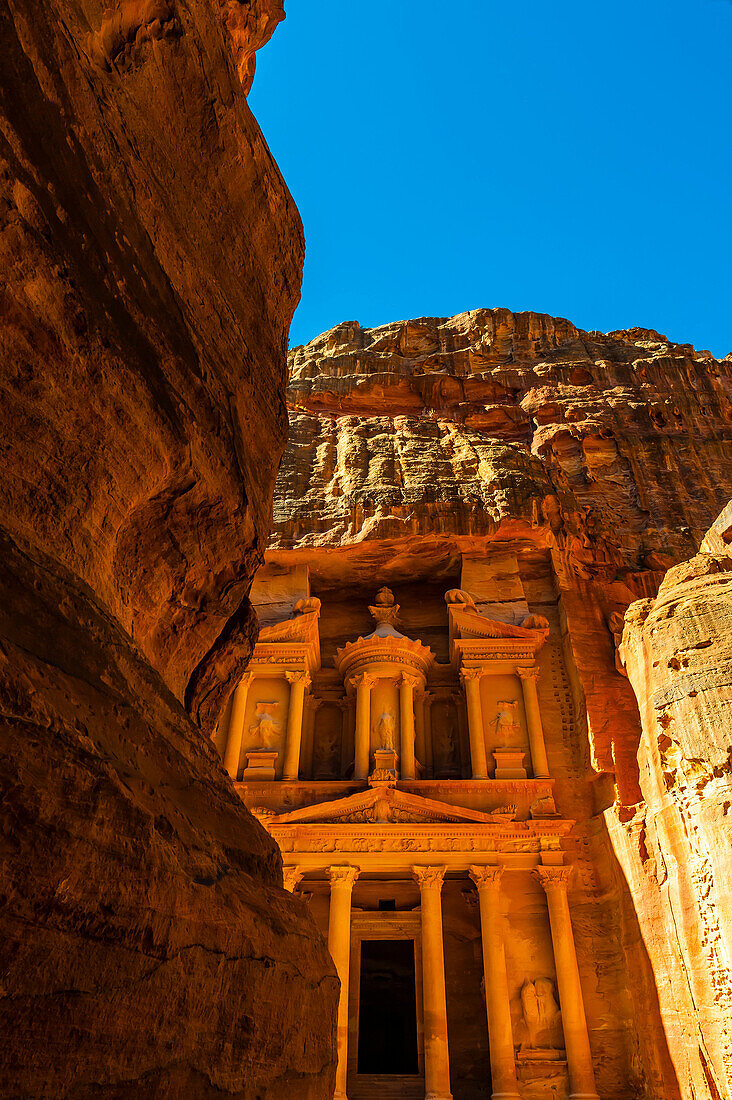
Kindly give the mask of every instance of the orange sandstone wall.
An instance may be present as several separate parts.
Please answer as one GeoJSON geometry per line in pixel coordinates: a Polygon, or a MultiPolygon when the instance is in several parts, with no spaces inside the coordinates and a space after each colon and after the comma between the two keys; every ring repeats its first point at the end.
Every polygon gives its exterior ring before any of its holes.
{"type": "Polygon", "coordinates": [[[732,710],[732,554],[732,507],[728,506],[703,542],[699,554],[668,571],[655,598],[633,603],[626,616],[622,647],[628,675],[637,696],[643,728],[639,749],[641,799],[635,807],[609,809],[606,815],[617,852],[631,890],[653,968],[671,1054],[686,1095],[714,1099],[732,1097],[732,895],[730,886],[732,710]]]}
{"type": "Polygon", "coordinates": [[[278,0],[104,0],[11,0],[0,9],[0,304],[0,547],[0,760],[2,873],[0,877],[0,1092],[3,1096],[324,1097],[332,1092],[336,979],[327,951],[303,905],[282,890],[280,853],[238,799],[207,736],[249,656],[256,622],[246,597],[266,541],[276,468],[286,438],[285,353],[288,327],[299,293],[304,244],[299,216],[246,102],[257,50],[284,16],[278,0]]]}

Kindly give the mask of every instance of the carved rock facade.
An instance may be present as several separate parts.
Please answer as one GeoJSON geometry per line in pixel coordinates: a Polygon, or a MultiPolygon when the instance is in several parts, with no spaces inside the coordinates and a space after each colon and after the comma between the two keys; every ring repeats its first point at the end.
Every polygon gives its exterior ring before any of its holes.
{"type": "MultiPolygon", "coordinates": [[[[416,943],[417,1005],[435,1023],[431,1035],[416,1038],[422,1085],[404,1077],[395,1094],[478,1099],[488,1089],[524,1099],[596,1095],[608,1100],[717,1100],[731,1096],[726,1067],[726,946],[710,884],[721,893],[723,854],[709,837],[725,810],[726,745],[720,724],[718,758],[706,760],[702,732],[673,733],[694,707],[694,691],[663,693],[664,738],[642,738],[634,687],[646,706],[641,642],[621,644],[624,614],[638,597],[653,599],[667,569],[691,555],[725,502],[732,472],[732,365],[643,329],[601,335],[543,315],[483,309],[451,318],[424,318],[368,330],[348,322],[290,353],[290,436],[276,488],[273,537],[253,595],[264,630],[251,669],[282,694],[275,782],[243,773],[255,748],[229,709],[216,737],[245,798],[281,845],[293,887],[306,896],[351,990],[341,996],[339,1084],[352,1097],[388,1095],[388,1073],[375,1082],[358,1069],[360,992],[370,964],[362,942],[388,934],[416,943]],[[689,904],[667,900],[658,848],[686,867],[674,880],[689,904]],[[445,945],[445,977],[424,959],[438,933],[445,945]],[[284,673],[299,670],[309,676],[301,708],[284,673]],[[685,839],[682,826],[706,815],[703,833],[685,839]],[[582,988],[569,992],[572,943],[582,988]],[[333,903],[334,867],[351,868],[333,903]],[[701,783],[716,796],[704,810],[694,800],[701,783]],[[692,916],[681,939],[672,926],[680,911],[692,916]],[[671,976],[674,954],[690,956],[671,976]],[[691,958],[697,933],[705,948],[691,958]]],[[[683,654],[666,625],[675,677],[704,666],[708,645],[683,654]]],[[[693,640],[707,642],[707,622],[693,640]]]]}
{"type": "Polygon", "coordinates": [[[3,83],[0,188],[0,344],[2,355],[0,506],[0,786],[2,793],[0,1092],[3,1096],[324,1097],[332,1091],[336,979],[323,942],[305,908],[282,889],[280,853],[236,797],[206,736],[250,657],[255,625],[247,595],[268,535],[272,490],[285,436],[286,333],[299,292],[304,243],[298,214],[245,99],[255,54],[284,14],[278,0],[130,0],[18,1],[0,11],[0,69],[3,83]]]}

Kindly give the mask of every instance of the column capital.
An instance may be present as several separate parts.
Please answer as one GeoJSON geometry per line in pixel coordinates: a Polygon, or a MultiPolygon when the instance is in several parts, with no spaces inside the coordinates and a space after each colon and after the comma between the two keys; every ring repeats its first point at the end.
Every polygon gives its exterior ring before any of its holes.
{"type": "Polygon", "coordinates": [[[363,686],[369,689],[376,681],[377,677],[370,673],[362,672],[350,677],[350,681],[356,689],[363,686]]]}
{"type": "Polygon", "coordinates": [[[500,887],[500,883],[504,870],[503,865],[471,865],[468,869],[469,875],[479,891],[489,888],[498,890],[500,887]]]}
{"type": "Polygon", "coordinates": [[[566,893],[573,874],[573,866],[539,866],[534,869],[534,876],[540,883],[546,892],[554,891],[566,893]]]}
{"type": "Polygon", "coordinates": [[[414,690],[421,686],[421,680],[415,675],[402,672],[399,677],[399,681],[402,686],[410,686],[414,690]]]}
{"type": "Polygon", "coordinates": [[[418,865],[411,868],[413,875],[421,890],[435,888],[439,891],[441,890],[445,874],[447,869],[446,865],[432,866],[418,865]]]}
{"type": "Polygon", "coordinates": [[[334,865],[327,868],[327,872],[332,888],[343,887],[350,889],[352,888],[360,872],[359,868],[347,865],[334,865]]]}
{"type": "Polygon", "coordinates": [[[289,670],[285,672],[285,678],[290,684],[303,683],[307,690],[311,682],[311,678],[308,672],[303,670],[289,670]]]}
{"type": "Polygon", "coordinates": [[[313,711],[317,711],[323,704],[324,700],[310,693],[308,693],[305,697],[304,703],[305,707],[313,711]]]}
{"type": "Polygon", "coordinates": [[[536,664],[532,666],[516,666],[516,673],[523,682],[532,680],[536,681],[539,674],[539,668],[536,664]]]}
{"type": "Polygon", "coordinates": [[[463,685],[471,681],[478,681],[486,674],[486,670],[482,668],[467,668],[463,667],[460,671],[460,678],[463,685]]]}
{"type": "Polygon", "coordinates": [[[240,688],[248,689],[254,677],[254,671],[247,671],[242,675],[237,683],[235,691],[240,688]]]}
{"type": "Polygon", "coordinates": [[[290,892],[294,892],[295,888],[303,877],[304,872],[300,867],[291,865],[283,867],[283,878],[284,888],[290,892]]]}

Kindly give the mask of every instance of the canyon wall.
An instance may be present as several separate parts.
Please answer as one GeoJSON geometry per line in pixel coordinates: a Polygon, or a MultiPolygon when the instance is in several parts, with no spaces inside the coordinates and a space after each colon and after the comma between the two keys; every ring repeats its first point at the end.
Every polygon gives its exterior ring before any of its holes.
{"type": "Polygon", "coordinates": [[[728,815],[732,804],[732,642],[729,635],[732,618],[732,506],[726,508],[705,538],[697,555],[668,571],[655,598],[635,602],[626,615],[621,652],[639,704],[643,730],[639,748],[641,802],[632,808],[609,810],[606,816],[632,894],[652,963],[671,1051],[680,1079],[689,1082],[689,1095],[727,1100],[732,1094],[732,898],[730,894],[730,848],[732,837],[728,815]]]}
{"type": "MultiPolygon", "coordinates": [[[[671,1100],[693,1096],[717,1100],[730,1094],[718,1052],[697,1056],[697,1034],[726,1034],[726,993],[716,965],[699,1001],[695,990],[663,953],[677,951],[664,900],[647,884],[653,861],[641,835],[642,803],[656,807],[649,784],[663,788],[660,769],[647,765],[634,686],[644,704],[650,690],[639,686],[641,671],[625,674],[619,650],[625,612],[634,601],[654,598],[667,569],[691,557],[728,498],[732,472],[732,364],[643,328],[601,335],[545,315],[485,309],[446,318],[423,318],[366,329],[347,321],[290,353],[290,434],[275,493],[274,530],[267,555],[270,592],[279,571],[308,568],[312,593],[330,603],[371,582],[419,586],[461,584],[490,615],[518,625],[529,612],[549,620],[555,702],[567,752],[566,773],[557,773],[557,807],[576,821],[570,849],[580,877],[571,900],[581,962],[591,984],[587,1011],[602,1096],[671,1100]],[[672,1003],[678,982],[686,982],[686,996],[672,1003]]],[[[705,936],[705,958],[722,956],[704,881],[712,857],[699,855],[677,912],[689,916],[688,940],[705,936]]],[[[687,750],[709,782],[726,785],[724,731],[719,729],[720,760],[695,743],[687,750]]],[[[680,861],[684,853],[679,822],[664,843],[680,861]]],[[[721,814],[726,803],[720,796],[705,813],[721,814]]],[[[704,668],[704,647],[689,656],[704,668]]]]}
{"type": "Polygon", "coordinates": [[[11,0],[0,9],[0,346],[2,350],[0,509],[0,780],[3,795],[0,966],[0,1092],[7,1096],[154,1096],[326,1097],[332,1092],[337,981],[328,954],[304,906],[282,889],[280,853],[235,794],[207,736],[250,655],[256,626],[247,593],[267,540],[275,472],[286,437],[286,334],[299,293],[304,244],[298,213],[246,102],[256,54],[284,15],[279,0],[115,0],[51,0],[41,5],[11,0]]]}

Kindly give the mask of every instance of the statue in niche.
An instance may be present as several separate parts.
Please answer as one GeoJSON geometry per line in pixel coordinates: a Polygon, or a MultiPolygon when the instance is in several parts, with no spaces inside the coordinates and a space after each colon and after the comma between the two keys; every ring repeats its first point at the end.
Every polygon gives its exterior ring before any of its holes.
{"type": "Polygon", "coordinates": [[[382,749],[391,750],[395,750],[395,720],[393,714],[386,710],[380,717],[377,724],[376,733],[382,749]]]}
{"type": "Polygon", "coordinates": [[[280,704],[275,701],[271,702],[261,701],[255,704],[255,720],[249,728],[249,733],[251,744],[251,751],[272,751],[279,737],[281,729],[280,724],[275,722],[273,716],[280,704]]]}
{"type": "Polygon", "coordinates": [[[533,981],[525,980],[520,993],[525,1038],[520,1043],[520,1050],[555,1050],[563,1048],[563,1035],[560,1010],[555,995],[554,984],[549,978],[539,977],[533,981]]]}
{"type": "Polygon", "coordinates": [[[496,716],[493,723],[496,737],[496,747],[513,747],[519,741],[521,729],[517,720],[518,700],[498,700],[496,716]]]}

